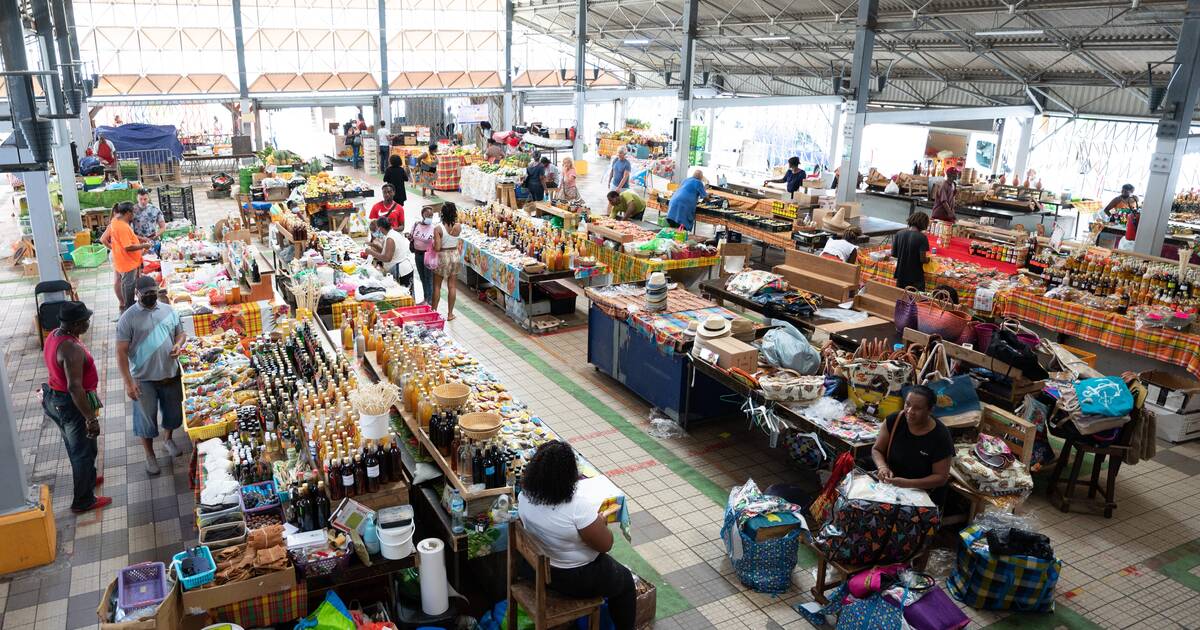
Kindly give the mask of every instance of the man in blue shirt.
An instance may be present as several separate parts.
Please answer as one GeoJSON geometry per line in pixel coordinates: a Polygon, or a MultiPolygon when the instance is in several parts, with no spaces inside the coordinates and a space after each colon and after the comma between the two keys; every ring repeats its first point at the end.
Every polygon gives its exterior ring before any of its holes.
{"type": "Polygon", "coordinates": [[[788,159],[789,169],[785,172],[783,177],[778,179],[764,181],[764,185],[771,183],[785,183],[786,189],[790,196],[803,187],[803,183],[807,176],[806,172],[800,168],[800,159],[794,156],[788,159]]]}
{"type": "Polygon", "coordinates": [[[610,190],[614,190],[620,192],[628,189],[631,172],[631,164],[627,158],[627,150],[623,147],[618,150],[616,159],[613,160],[611,168],[610,185],[610,190]]]}
{"type": "Polygon", "coordinates": [[[689,231],[693,229],[696,209],[699,200],[707,196],[702,173],[698,168],[689,178],[685,179],[679,187],[672,193],[667,216],[667,224],[674,228],[682,227],[689,231]]]}

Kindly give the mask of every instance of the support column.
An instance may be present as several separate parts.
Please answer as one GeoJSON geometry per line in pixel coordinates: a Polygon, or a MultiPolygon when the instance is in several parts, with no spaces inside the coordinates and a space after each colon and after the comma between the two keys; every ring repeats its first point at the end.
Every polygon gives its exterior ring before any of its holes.
{"type": "Polygon", "coordinates": [[[1002,118],[993,123],[996,128],[997,134],[992,164],[991,175],[998,175],[1001,171],[1001,165],[1003,157],[1003,147],[1008,126],[1007,122],[1008,118],[1002,118]]]}
{"type": "Polygon", "coordinates": [[[852,79],[855,91],[855,100],[847,104],[848,109],[847,114],[853,117],[844,131],[846,143],[845,158],[842,163],[837,194],[837,202],[852,202],[857,196],[857,178],[861,161],[863,131],[865,127],[871,84],[871,70],[878,6],[878,0],[858,0],[858,14],[856,18],[856,34],[853,55],[852,79]]]}
{"type": "Polygon", "coordinates": [[[1164,112],[1158,125],[1155,151],[1151,157],[1150,171],[1134,248],[1137,253],[1160,255],[1178,182],[1179,167],[1187,148],[1192,118],[1200,95],[1200,0],[1189,0],[1187,6],[1176,49],[1175,62],[1179,64],[1175,75],[1168,88],[1162,107],[1164,112]]]}
{"type": "MultiPolygon", "coordinates": [[[[232,0],[232,6],[234,22],[236,56],[238,71],[238,82],[240,105],[240,127],[237,131],[238,135],[251,135],[251,127],[247,118],[250,113],[250,101],[248,95],[248,89],[241,4],[241,0],[232,0]]],[[[260,150],[260,138],[254,138],[254,147],[260,150]]]]}
{"type": "MultiPolygon", "coordinates": [[[[59,119],[54,121],[56,141],[53,151],[55,169],[60,185],[65,221],[69,233],[77,232],[82,229],[81,216],[81,209],[75,182],[75,167],[70,148],[70,134],[66,120],[59,119]]],[[[81,157],[86,146],[82,146],[77,148],[81,157]]]]}
{"type": "Polygon", "coordinates": [[[0,516],[29,509],[36,507],[39,498],[36,489],[30,487],[22,453],[18,446],[21,442],[17,427],[18,419],[11,404],[11,391],[4,362],[0,359],[0,448],[5,456],[0,457],[0,478],[6,479],[6,483],[0,485],[0,516]]]}
{"type": "Polygon", "coordinates": [[[264,142],[262,132],[262,114],[260,102],[256,100],[253,103],[253,112],[254,120],[253,124],[254,130],[254,145],[256,151],[261,151],[264,147],[264,142]]]}
{"type": "Polygon", "coordinates": [[[49,183],[49,175],[47,171],[34,171],[20,174],[25,186],[32,234],[34,241],[40,281],[57,280],[64,279],[62,271],[61,260],[58,250],[58,236],[48,187],[49,183]]]}
{"type": "Polygon", "coordinates": [[[677,121],[675,130],[676,148],[674,180],[677,184],[688,176],[690,167],[690,145],[695,43],[698,17],[698,0],[686,0],[682,17],[683,37],[680,60],[680,74],[681,82],[677,121]]]}
{"type": "Polygon", "coordinates": [[[1020,181],[1024,176],[1028,163],[1028,158],[1030,153],[1032,141],[1032,135],[1035,118],[1027,118],[1021,120],[1020,124],[1021,128],[1018,145],[1013,167],[1013,176],[1015,181],[1020,181]]]}
{"type": "Polygon", "coordinates": [[[507,131],[512,129],[515,123],[514,116],[513,89],[512,81],[513,77],[512,52],[513,27],[514,13],[515,9],[513,0],[505,0],[505,39],[504,50],[505,60],[503,106],[503,130],[507,131]]]}
{"type": "Polygon", "coordinates": [[[389,114],[388,116],[381,115],[377,111],[377,117],[390,123],[390,109],[386,109],[382,106],[388,102],[389,88],[388,51],[386,29],[386,0],[377,0],[379,25],[378,32],[380,55],[380,82],[382,99],[380,99],[381,109],[389,114]]]}
{"type": "MultiPolygon", "coordinates": [[[[70,101],[74,83],[74,71],[71,67],[60,68],[54,39],[54,25],[51,20],[51,11],[49,0],[35,0],[32,4],[34,22],[43,70],[60,74],[60,78],[51,82],[51,89],[59,89],[62,93],[49,96],[51,101],[61,98],[67,109],[75,107],[70,101]]],[[[75,165],[70,148],[71,139],[65,119],[60,118],[53,121],[55,136],[53,147],[53,160],[61,191],[64,213],[68,228],[73,232],[81,229],[80,207],[75,186],[75,165]]],[[[70,41],[64,25],[60,23],[60,35],[59,48],[70,54],[70,41]]],[[[66,115],[66,110],[52,113],[61,116],[66,115]]],[[[65,12],[60,9],[59,13],[65,22],[65,12]]],[[[71,63],[68,56],[62,63],[71,63]]]]}
{"type": "Polygon", "coordinates": [[[576,136],[573,148],[573,160],[582,160],[585,135],[584,131],[586,76],[587,12],[587,0],[578,0],[578,5],[575,65],[575,90],[574,99],[576,136]]]}
{"type": "Polygon", "coordinates": [[[828,146],[828,158],[826,164],[821,166],[834,168],[841,163],[841,151],[842,147],[841,143],[843,134],[843,105],[839,103],[833,106],[833,113],[831,117],[831,123],[830,138],[828,146]]]}

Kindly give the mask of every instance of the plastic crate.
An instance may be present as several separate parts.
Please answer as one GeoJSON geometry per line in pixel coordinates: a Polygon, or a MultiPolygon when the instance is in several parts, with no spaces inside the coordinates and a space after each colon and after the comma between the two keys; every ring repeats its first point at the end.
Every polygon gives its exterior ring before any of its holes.
{"type": "Polygon", "coordinates": [[[185,416],[184,423],[184,428],[190,440],[194,443],[214,438],[222,438],[227,434],[234,421],[218,420],[210,424],[192,426],[190,418],[185,416]]]}
{"type": "Polygon", "coordinates": [[[118,575],[118,606],[127,611],[155,605],[165,599],[168,593],[166,567],[162,562],[146,562],[125,567],[118,575]]]}
{"type": "Polygon", "coordinates": [[[181,565],[182,560],[186,559],[187,555],[186,551],[176,554],[173,558],[172,565],[179,582],[182,584],[185,590],[191,590],[207,584],[215,578],[216,565],[209,547],[203,545],[198,548],[199,552],[199,557],[207,561],[208,569],[189,576],[184,576],[182,572],[181,565]]]}
{"type": "Polygon", "coordinates": [[[263,512],[279,507],[280,502],[274,481],[269,480],[264,482],[243,486],[241,490],[243,505],[247,505],[246,497],[252,494],[259,495],[260,501],[256,507],[244,509],[245,513],[252,514],[263,512]],[[261,502],[261,497],[267,497],[268,495],[274,498],[265,502],[261,502]]]}
{"type": "Polygon", "coordinates": [[[98,267],[108,260],[108,256],[109,250],[101,244],[93,244],[77,248],[71,254],[72,260],[77,267],[84,268],[91,268],[98,267]]]}

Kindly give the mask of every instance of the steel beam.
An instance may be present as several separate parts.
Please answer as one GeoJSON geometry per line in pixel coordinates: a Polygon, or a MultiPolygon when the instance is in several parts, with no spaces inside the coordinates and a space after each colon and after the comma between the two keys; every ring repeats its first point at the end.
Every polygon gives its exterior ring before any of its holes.
{"type": "MultiPolygon", "coordinates": [[[[236,56],[238,71],[238,80],[239,96],[245,104],[248,98],[248,88],[243,29],[241,0],[232,0],[232,9],[233,13],[236,56]]],[[[246,112],[246,108],[243,108],[243,116],[246,112]]]]}
{"type": "Polygon", "coordinates": [[[1190,144],[1191,125],[1200,92],[1200,0],[1189,0],[1180,33],[1179,43],[1175,54],[1176,72],[1168,87],[1162,106],[1164,112],[1158,126],[1155,153],[1151,156],[1150,173],[1135,242],[1135,251],[1146,254],[1160,255],[1179,177],[1181,161],[1190,144]]]}
{"type": "Polygon", "coordinates": [[[998,106],[991,107],[944,108],[933,109],[870,111],[866,114],[866,124],[898,124],[991,119],[1012,117],[1025,118],[1033,116],[1036,112],[1032,106],[998,106]]]}
{"type": "Polygon", "coordinates": [[[574,97],[576,137],[573,146],[573,160],[577,161],[583,159],[585,114],[587,27],[587,6],[588,0],[578,0],[575,66],[575,92],[574,97]]]}
{"type": "Polygon", "coordinates": [[[502,122],[504,130],[511,130],[515,122],[513,107],[513,87],[512,83],[513,75],[512,50],[514,7],[514,0],[505,0],[505,38],[504,51],[505,61],[503,107],[503,118],[502,122]]]}
{"type": "MultiPolygon", "coordinates": [[[[55,119],[53,123],[55,134],[55,140],[53,148],[53,160],[62,195],[64,214],[67,226],[72,231],[77,231],[82,228],[78,195],[75,186],[75,167],[70,148],[71,138],[66,119],[55,119]]],[[[52,72],[62,72],[63,81],[51,81],[50,89],[68,90],[73,83],[73,68],[68,67],[64,68],[59,67],[49,0],[33,0],[32,5],[36,35],[41,55],[42,69],[52,72]]],[[[60,100],[69,108],[70,104],[68,95],[64,93],[49,96],[51,104],[60,100]]],[[[68,54],[70,46],[65,28],[60,26],[61,37],[65,41],[68,54]]]]}
{"type": "MultiPolygon", "coordinates": [[[[381,94],[386,102],[389,91],[388,52],[386,29],[386,0],[377,0],[378,10],[378,32],[380,55],[380,78],[381,94]]],[[[380,119],[390,121],[388,116],[380,115],[380,119]]]]}
{"type": "Polygon", "coordinates": [[[858,0],[858,12],[856,18],[855,42],[851,76],[855,90],[855,100],[847,105],[852,105],[852,110],[847,112],[852,118],[844,129],[846,145],[845,157],[842,163],[837,194],[837,202],[850,202],[855,199],[857,192],[857,178],[861,160],[863,131],[867,122],[868,106],[872,84],[871,75],[873,53],[879,0],[858,0]]]}
{"type": "Polygon", "coordinates": [[[675,134],[676,147],[674,181],[678,183],[688,176],[690,166],[690,144],[695,50],[698,19],[699,0],[685,0],[682,19],[683,39],[680,54],[680,81],[679,102],[675,134]]]}
{"type": "Polygon", "coordinates": [[[722,98],[697,98],[692,100],[692,109],[715,109],[722,108],[778,106],[811,105],[823,105],[840,104],[845,100],[838,96],[777,96],[773,97],[744,97],[722,98]]]}
{"type": "Polygon", "coordinates": [[[830,138],[826,163],[822,165],[823,169],[829,168],[833,165],[840,164],[841,161],[843,112],[843,104],[839,103],[833,107],[833,112],[830,122],[830,138]]]}

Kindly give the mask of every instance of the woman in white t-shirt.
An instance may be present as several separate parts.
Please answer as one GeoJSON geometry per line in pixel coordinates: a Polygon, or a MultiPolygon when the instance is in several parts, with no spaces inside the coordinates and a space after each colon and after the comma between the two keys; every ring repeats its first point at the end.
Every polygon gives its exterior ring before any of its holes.
{"type": "Polygon", "coordinates": [[[619,508],[599,512],[600,504],[575,493],[579,475],[574,451],[567,443],[556,440],[542,444],[524,469],[519,497],[519,515],[524,528],[539,541],[548,557],[551,568],[550,589],[571,598],[605,597],[616,630],[633,630],[636,610],[636,591],[630,570],[607,554],[613,543],[613,536],[607,525],[607,518],[619,508]]]}
{"type": "Polygon", "coordinates": [[[378,217],[372,225],[372,233],[376,240],[369,243],[365,251],[370,256],[379,261],[387,272],[391,273],[398,283],[408,289],[411,296],[413,289],[412,283],[415,270],[415,264],[408,240],[403,234],[392,226],[389,217],[378,217]]]}
{"type": "Polygon", "coordinates": [[[830,238],[826,243],[821,255],[822,257],[834,259],[853,264],[856,262],[857,247],[855,243],[862,235],[862,231],[857,227],[850,227],[842,234],[841,238],[830,238]]]}

